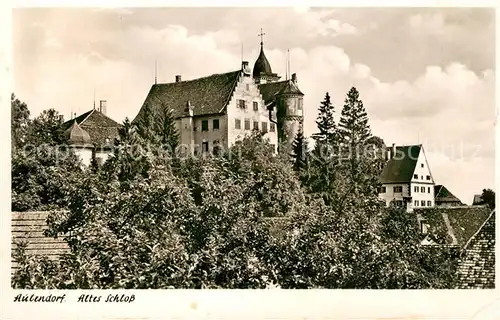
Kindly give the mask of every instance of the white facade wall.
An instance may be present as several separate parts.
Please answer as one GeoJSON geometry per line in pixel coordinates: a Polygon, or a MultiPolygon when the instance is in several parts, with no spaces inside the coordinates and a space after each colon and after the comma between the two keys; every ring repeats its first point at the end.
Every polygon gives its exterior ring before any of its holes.
{"type": "Polygon", "coordinates": [[[385,187],[385,192],[383,192],[379,193],[379,197],[386,202],[386,205],[389,205],[392,200],[398,200],[403,201],[404,196],[405,197],[410,197],[409,184],[400,183],[396,183],[394,184],[383,184],[382,188],[383,187],[385,187]],[[395,188],[395,187],[400,187],[402,188],[402,192],[394,192],[395,188]]]}
{"type": "Polygon", "coordinates": [[[414,208],[427,207],[431,207],[435,205],[434,185],[435,185],[434,181],[427,162],[423,148],[421,148],[417,162],[415,170],[412,177],[411,184],[412,204],[414,208]]]}
{"type": "MultiPolygon", "coordinates": [[[[276,124],[274,124],[274,132],[270,132],[271,122],[269,118],[269,111],[266,109],[265,104],[258,88],[251,76],[242,76],[239,81],[232,98],[227,107],[227,119],[228,145],[231,145],[238,140],[242,139],[246,135],[251,134],[254,126],[254,121],[259,123],[259,130],[262,130],[263,123],[266,123],[267,127],[267,133],[263,136],[269,139],[269,143],[275,146],[275,152],[277,149],[278,136],[277,131],[278,129],[276,124]],[[238,100],[246,100],[246,108],[244,109],[240,108],[238,100]],[[250,121],[250,130],[245,129],[245,120],[250,121]],[[236,129],[236,119],[240,119],[240,129],[236,129]],[[258,106],[258,110],[254,111],[253,106],[253,102],[257,102],[258,106]]],[[[274,121],[277,119],[274,110],[272,116],[274,121]]]]}
{"type": "Polygon", "coordinates": [[[269,112],[265,107],[264,102],[256,84],[251,76],[241,76],[238,83],[228,104],[226,114],[216,114],[203,116],[185,117],[180,119],[176,119],[175,123],[180,135],[180,143],[186,147],[189,145],[196,154],[202,152],[204,142],[208,143],[208,151],[212,152],[215,145],[219,145],[222,150],[226,150],[238,140],[252,133],[254,126],[254,122],[258,122],[260,131],[262,128],[262,123],[266,122],[268,133],[264,136],[269,139],[269,143],[274,145],[276,151],[277,145],[277,125],[274,123],[274,132],[271,132],[271,124],[269,120],[269,112]],[[242,109],[239,105],[239,100],[246,100],[246,108],[242,109]],[[219,119],[219,128],[214,130],[214,120],[219,119]],[[208,130],[203,130],[203,122],[208,120],[208,130]],[[250,128],[245,130],[245,120],[250,121],[250,128]],[[236,123],[235,119],[240,119],[240,129],[236,129],[236,123]],[[255,111],[253,105],[256,101],[259,110],[255,111]]]}
{"type": "Polygon", "coordinates": [[[197,152],[202,152],[203,142],[208,143],[208,151],[210,154],[213,150],[213,147],[218,144],[220,146],[224,149],[226,149],[228,140],[227,137],[227,115],[222,114],[220,115],[212,115],[194,118],[193,123],[195,130],[193,130],[194,136],[194,150],[197,152]],[[208,130],[203,131],[203,122],[208,120],[208,130]],[[219,128],[217,129],[214,128],[214,120],[219,120],[219,128]]]}
{"type": "Polygon", "coordinates": [[[82,148],[74,147],[73,150],[75,154],[79,157],[81,161],[85,166],[89,166],[91,162],[92,158],[93,150],[88,148],[82,148]]]}
{"type": "Polygon", "coordinates": [[[96,151],[95,153],[95,157],[99,164],[104,164],[109,157],[112,153],[112,151],[110,150],[105,150],[100,151],[96,151]]]}

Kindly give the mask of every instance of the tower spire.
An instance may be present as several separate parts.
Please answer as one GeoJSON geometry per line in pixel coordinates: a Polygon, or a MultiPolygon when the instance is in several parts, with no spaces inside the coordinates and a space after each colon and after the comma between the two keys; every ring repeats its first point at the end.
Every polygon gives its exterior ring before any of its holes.
{"type": "Polygon", "coordinates": [[[263,45],[263,36],[266,34],[262,32],[264,31],[263,30],[261,27],[261,31],[259,35],[257,36],[260,36],[261,40],[260,44],[262,49],[263,45]]]}
{"type": "Polygon", "coordinates": [[[93,108],[95,111],[95,87],[94,87],[93,102],[93,108]]]}

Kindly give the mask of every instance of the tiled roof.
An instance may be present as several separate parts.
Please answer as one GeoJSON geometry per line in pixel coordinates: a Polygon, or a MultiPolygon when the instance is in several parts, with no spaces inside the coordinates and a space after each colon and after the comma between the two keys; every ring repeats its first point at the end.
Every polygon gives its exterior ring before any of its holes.
{"type": "Polygon", "coordinates": [[[437,244],[445,244],[463,247],[489,216],[491,210],[486,206],[458,206],[456,207],[443,207],[421,208],[415,208],[413,212],[423,218],[429,226],[428,231],[428,237],[437,244]]]}
{"type": "Polygon", "coordinates": [[[91,142],[93,144],[97,147],[104,146],[111,144],[118,135],[118,130],[122,125],[97,110],[93,109],[73,119],[66,122],[62,125],[62,130],[67,130],[74,122],[76,120],[80,127],[86,131],[87,131],[90,136],[91,142]]]}
{"type": "Polygon", "coordinates": [[[295,94],[304,95],[303,94],[298,87],[293,81],[289,80],[283,80],[285,81],[273,82],[265,83],[258,86],[264,100],[266,104],[275,100],[276,96],[280,94],[291,94],[289,93],[295,94]]]}
{"type": "Polygon", "coordinates": [[[188,101],[193,107],[193,116],[221,113],[229,102],[239,79],[241,70],[231,72],[213,75],[192,80],[153,85],[150,90],[141,109],[133,122],[137,122],[142,116],[146,104],[150,102],[153,112],[159,112],[162,103],[173,110],[173,114],[174,118],[181,118],[184,114],[184,110],[188,101]]]}
{"type": "MultiPolygon", "coordinates": [[[[69,248],[67,243],[62,237],[54,238],[44,236],[44,231],[48,228],[46,222],[48,216],[51,212],[45,211],[41,212],[12,212],[11,216],[12,224],[12,254],[17,246],[17,243],[23,241],[27,241],[28,245],[26,250],[26,254],[33,255],[47,256],[48,258],[55,259],[66,253],[69,253],[69,248]]],[[[17,264],[12,259],[12,273],[17,268],[17,264]]]]}
{"type": "Polygon", "coordinates": [[[462,202],[445,187],[442,185],[435,185],[434,190],[435,188],[435,201],[443,203],[444,202],[457,202],[461,203],[462,202]]]}
{"type": "MultiPolygon", "coordinates": [[[[380,177],[379,178],[382,183],[407,183],[411,181],[417,162],[422,146],[423,145],[413,145],[409,146],[396,146],[396,154],[386,164],[380,177]]],[[[390,149],[391,147],[387,148],[390,149]]]]}
{"type": "Polygon", "coordinates": [[[458,289],[478,289],[495,288],[495,211],[493,211],[483,225],[479,229],[477,233],[473,235],[464,248],[457,270],[458,276],[458,289]]]}
{"type": "Polygon", "coordinates": [[[68,144],[75,145],[86,145],[91,143],[91,139],[90,136],[87,131],[86,131],[79,126],[76,120],[73,120],[73,124],[67,129],[64,131],[64,135],[63,136],[68,144]]]}

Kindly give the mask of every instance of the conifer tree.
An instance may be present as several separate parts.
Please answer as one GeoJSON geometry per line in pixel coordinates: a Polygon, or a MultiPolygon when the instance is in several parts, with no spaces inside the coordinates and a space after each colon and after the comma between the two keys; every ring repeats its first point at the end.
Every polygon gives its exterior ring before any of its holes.
{"type": "Polygon", "coordinates": [[[146,103],[143,108],[141,116],[136,124],[140,137],[147,141],[154,141],[155,137],[155,116],[152,108],[150,103],[146,103]]]}
{"type": "Polygon", "coordinates": [[[371,137],[371,131],[368,122],[368,117],[362,102],[359,98],[359,93],[355,87],[352,87],[348,93],[341,114],[338,131],[340,142],[343,144],[342,151],[343,156],[346,156],[349,161],[351,169],[351,177],[355,180],[359,172],[358,168],[360,153],[364,152],[363,148],[367,139],[371,137]]]}
{"type": "Polygon", "coordinates": [[[160,116],[158,123],[158,133],[160,137],[160,143],[168,148],[173,153],[179,144],[180,137],[178,132],[175,126],[175,122],[174,118],[172,114],[172,110],[167,107],[166,104],[162,103],[162,113],[160,116]]]}
{"type": "Polygon", "coordinates": [[[321,103],[319,107],[319,114],[317,118],[316,122],[319,132],[312,135],[316,142],[316,144],[327,143],[331,143],[334,141],[336,130],[336,125],[334,119],[334,107],[331,102],[329,93],[327,92],[324,99],[321,103]]]}
{"type": "Polygon", "coordinates": [[[307,162],[308,144],[307,140],[304,136],[302,126],[301,126],[292,144],[292,154],[294,165],[294,169],[298,171],[304,168],[307,162]]]}

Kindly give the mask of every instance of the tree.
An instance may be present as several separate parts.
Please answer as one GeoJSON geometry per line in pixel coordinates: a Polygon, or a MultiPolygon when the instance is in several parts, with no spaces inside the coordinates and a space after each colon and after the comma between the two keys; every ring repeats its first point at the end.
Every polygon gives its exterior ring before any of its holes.
{"type": "Polygon", "coordinates": [[[180,140],[179,134],[175,126],[175,122],[172,114],[172,110],[168,108],[166,104],[162,103],[162,112],[158,120],[159,124],[158,132],[160,137],[160,143],[168,148],[173,154],[179,144],[180,140]]]}
{"type": "Polygon", "coordinates": [[[317,144],[326,143],[332,143],[335,139],[336,129],[336,125],[334,119],[334,107],[330,100],[330,96],[328,92],[327,92],[324,99],[321,103],[319,107],[319,114],[316,121],[319,133],[312,134],[317,144]]]}
{"type": "Polygon", "coordinates": [[[491,189],[483,189],[481,196],[481,200],[480,204],[484,204],[489,206],[488,207],[492,210],[495,209],[495,192],[491,189]]]}
{"type": "Polygon", "coordinates": [[[66,197],[68,188],[77,181],[82,179],[83,173],[79,159],[71,150],[56,146],[50,146],[44,145],[28,150],[16,150],[12,155],[12,167],[11,172],[12,180],[11,184],[12,192],[12,198],[11,207],[13,211],[44,210],[55,208],[65,208],[67,204],[66,197]]]}
{"type": "Polygon", "coordinates": [[[138,122],[134,123],[137,127],[137,132],[141,138],[147,141],[156,142],[157,138],[156,134],[157,122],[156,115],[151,105],[148,101],[144,106],[141,113],[138,122]]]}
{"type": "Polygon", "coordinates": [[[368,118],[362,102],[359,98],[359,94],[356,88],[352,87],[348,93],[343,107],[339,124],[339,137],[342,144],[342,155],[343,159],[347,159],[350,166],[351,176],[353,180],[356,180],[361,172],[358,167],[360,155],[360,153],[364,153],[364,149],[367,139],[371,137],[371,131],[368,122],[368,118]]]}
{"type": "Polygon", "coordinates": [[[146,142],[140,134],[140,128],[132,124],[127,117],[118,131],[118,137],[114,142],[114,148],[113,153],[104,164],[100,173],[104,176],[106,181],[110,181],[116,179],[121,182],[125,187],[129,181],[133,181],[138,176],[147,177],[149,171],[152,165],[152,159],[153,155],[146,142]]]}
{"type": "Polygon", "coordinates": [[[63,123],[63,116],[59,114],[59,112],[54,109],[43,110],[40,115],[33,120],[30,130],[30,141],[33,145],[37,146],[45,144],[53,146],[61,144],[64,142],[62,136],[61,126],[63,123]]]}
{"type": "Polygon", "coordinates": [[[11,137],[12,149],[21,148],[27,141],[27,137],[29,128],[31,124],[30,117],[30,112],[26,104],[15,97],[14,93],[12,93],[11,98],[11,137]]]}
{"type": "Polygon", "coordinates": [[[307,160],[308,146],[307,138],[304,137],[303,130],[302,126],[301,126],[292,144],[292,154],[295,171],[299,171],[304,168],[305,168],[307,160]]]}

